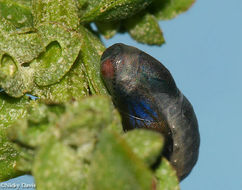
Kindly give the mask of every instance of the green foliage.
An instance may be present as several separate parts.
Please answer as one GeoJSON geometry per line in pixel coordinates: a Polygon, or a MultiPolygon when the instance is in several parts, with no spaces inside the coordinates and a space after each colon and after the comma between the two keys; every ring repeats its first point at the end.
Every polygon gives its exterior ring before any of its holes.
{"type": "Polygon", "coordinates": [[[145,43],[151,45],[160,45],[164,43],[164,40],[162,32],[156,19],[155,16],[152,15],[148,13],[145,14],[140,14],[130,18],[129,20],[128,18],[124,24],[124,25],[131,36],[132,38],[141,43],[145,43]]]}
{"type": "Polygon", "coordinates": [[[86,189],[90,190],[101,189],[179,189],[176,174],[167,161],[162,158],[156,169],[152,169],[153,164],[159,162],[164,142],[162,135],[146,130],[136,130],[123,134],[120,119],[118,114],[111,104],[111,100],[104,96],[107,94],[100,78],[100,57],[105,48],[100,39],[100,34],[106,38],[111,38],[120,32],[128,32],[137,42],[153,45],[162,45],[165,41],[157,20],[169,19],[186,10],[193,4],[194,0],[99,0],[0,0],[0,88],[5,89],[0,94],[0,181],[4,181],[22,174],[33,174],[37,185],[37,189],[59,189],[86,189]],[[26,92],[38,97],[39,101],[34,101],[25,96],[26,92]],[[93,29],[91,23],[96,23],[97,31],[93,29]]]}
{"type": "Polygon", "coordinates": [[[100,79],[100,65],[99,63],[102,53],[105,49],[105,48],[98,38],[86,29],[80,25],[79,30],[83,35],[82,36],[83,44],[81,57],[83,61],[84,71],[86,75],[86,77],[88,81],[88,85],[92,94],[101,94],[105,93],[104,88],[100,79]]]}
{"type": "Polygon", "coordinates": [[[155,173],[155,175],[157,179],[158,183],[157,184],[157,189],[160,190],[164,190],[162,189],[169,190],[178,190],[180,189],[178,185],[175,185],[179,183],[178,178],[177,180],[176,174],[174,170],[167,160],[164,158],[163,158],[160,165],[157,169],[155,173]]]}
{"type": "Polygon", "coordinates": [[[150,0],[89,0],[87,1],[86,2],[86,8],[82,15],[81,16],[81,22],[90,22],[99,20],[104,21],[118,20],[126,18],[131,16],[146,8],[152,1],[150,0]]]}
{"type": "Polygon", "coordinates": [[[1,16],[13,24],[17,29],[24,28],[32,27],[33,25],[33,19],[31,11],[31,0],[1,0],[0,3],[1,16]]]}
{"type": "Polygon", "coordinates": [[[112,22],[96,22],[96,27],[97,25],[98,30],[106,39],[110,39],[111,38],[117,33],[120,28],[120,23],[115,21],[110,21],[112,22]]]}
{"type": "Polygon", "coordinates": [[[33,0],[33,12],[34,22],[35,26],[39,26],[43,23],[50,23],[48,22],[55,23],[59,23],[71,29],[76,29],[79,25],[79,23],[78,10],[74,0],[33,0]]]}
{"type": "Polygon", "coordinates": [[[166,20],[171,19],[175,17],[179,14],[188,10],[195,1],[196,0],[154,0],[154,1],[151,6],[151,10],[157,18],[157,19],[162,20],[166,20]]]}
{"type": "Polygon", "coordinates": [[[138,189],[143,190],[150,189],[152,185],[152,173],[145,165],[132,151],[126,142],[119,135],[112,132],[104,131],[100,136],[100,141],[94,154],[90,171],[89,185],[89,189],[106,189],[129,190],[138,189]]]}
{"type": "Polygon", "coordinates": [[[70,70],[78,55],[80,51],[81,47],[81,39],[79,35],[74,32],[68,31],[68,28],[62,27],[61,25],[48,23],[46,24],[40,25],[37,29],[42,40],[42,42],[46,50],[39,55],[35,60],[31,62],[31,66],[35,71],[35,79],[34,77],[35,83],[39,86],[47,86],[59,82],[62,77],[70,70]]]}
{"type": "Polygon", "coordinates": [[[132,130],[124,135],[125,139],[130,147],[132,148],[134,153],[140,158],[148,165],[151,166],[156,162],[158,157],[160,154],[164,144],[163,135],[162,137],[159,133],[147,130],[132,130]]]}
{"type": "Polygon", "coordinates": [[[34,175],[38,190],[42,190],[51,189],[55,190],[64,189],[69,189],[70,187],[74,190],[85,189],[85,172],[85,166],[77,156],[75,150],[74,150],[62,143],[54,140],[50,140],[42,146],[36,155],[35,161],[33,165],[33,175],[34,175]]]}
{"type": "Polygon", "coordinates": [[[9,97],[4,93],[0,93],[0,147],[0,181],[3,181],[12,178],[21,174],[21,172],[14,169],[16,165],[16,160],[17,160],[19,156],[19,152],[14,148],[13,143],[10,142],[7,137],[6,131],[7,127],[15,122],[19,119],[24,118],[27,114],[27,106],[33,101],[29,101],[28,98],[24,97],[19,99],[9,97]]]}

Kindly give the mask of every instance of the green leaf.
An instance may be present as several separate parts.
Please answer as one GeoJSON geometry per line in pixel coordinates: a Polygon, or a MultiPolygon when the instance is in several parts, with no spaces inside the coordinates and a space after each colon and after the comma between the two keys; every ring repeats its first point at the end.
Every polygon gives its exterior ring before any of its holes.
{"type": "Polygon", "coordinates": [[[54,83],[59,82],[62,77],[69,71],[71,67],[74,63],[80,51],[81,47],[81,40],[78,34],[70,31],[66,28],[60,25],[52,24],[45,24],[38,27],[38,31],[46,48],[46,51],[39,56],[35,61],[31,63],[36,72],[35,81],[39,86],[47,86],[54,83]]]}
{"type": "Polygon", "coordinates": [[[47,86],[42,86],[42,87],[35,85],[31,93],[32,94],[38,97],[42,100],[46,102],[57,103],[62,103],[67,102],[71,100],[80,100],[85,96],[89,95],[88,88],[88,83],[83,70],[83,66],[84,68],[83,62],[79,56],[76,60],[69,72],[60,80],[60,82],[47,86]]]}
{"type": "Polygon", "coordinates": [[[65,190],[69,189],[76,190],[85,189],[86,183],[86,175],[85,166],[78,158],[75,151],[69,147],[53,138],[48,140],[47,140],[45,145],[41,147],[36,156],[33,167],[33,174],[35,179],[36,185],[38,190],[44,190],[48,189],[57,190],[65,190]]]}
{"type": "Polygon", "coordinates": [[[11,34],[14,32],[15,32],[16,29],[12,23],[7,20],[2,16],[0,14],[0,35],[1,37],[4,33],[4,35],[11,34]]]}
{"type": "Polygon", "coordinates": [[[12,98],[8,96],[3,92],[1,92],[0,95],[0,149],[0,181],[4,181],[22,174],[22,173],[16,170],[15,171],[16,165],[16,161],[17,161],[19,157],[19,153],[18,152],[14,147],[12,143],[7,139],[6,132],[6,128],[16,121],[17,120],[26,117],[27,113],[27,107],[30,103],[32,101],[29,101],[27,97],[24,97],[20,99],[12,98]]]}
{"type": "Polygon", "coordinates": [[[98,131],[102,129],[111,123],[113,119],[112,110],[112,105],[110,101],[110,99],[105,96],[99,96],[93,95],[95,96],[91,96],[83,98],[80,102],[75,102],[72,104],[67,104],[66,107],[67,110],[62,116],[59,120],[60,122],[58,125],[61,130],[63,126],[63,130],[70,129],[74,129],[82,127],[87,128],[90,130],[98,130],[98,131]]]}
{"type": "Polygon", "coordinates": [[[120,27],[120,22],[97,22],[95,23],[97,27],[99,32],[107,39],[109,39],[113,37],[118,31],[120,27]]]}
{"type": "Polygon", "coordinates": [[[156,19],[154,16],[148,13],[147,13],[143,15],[139,14],[126,20],[124,23],[125,26],[127,30],[133,39],[134,39],[138,42],[147,44],[152,45],[160,45],[164,43],[165,41],[162,32],[156,19]]]}
{"type": "Polygon", "coordinates": [[[3,181],[13,178],[22,174],[22,173],[16,170],[15,171],[16,164],[17,159],[18,161],[19,155],[19,154],[17,150],[16,150],[11,142],[9,142],[6,136],[6,132],[4,128],[0,128],[0,169],[1,167],[0,174],[0,182],[3,181]]]}
{"type": "Polygon", "coordinates": [[[124,137],[129,146],[131,147],[134,153],[146,163],[150,166],[155,163],[155,162],[161,154],[162,153],[162,149],[164,142],[164,140],[161,134],[156,132],[143,129],[136,129],[138,130],[133,130],[126,133],[125,133],[124,137]]]}
{"type": "MultiPolygon", "coordinates": [[[[25,7],[31,8],[32,6],[32,0],[15,0],[13,1],[25,7]]],[[[9,0],[12,1],[14,0],[9,0]]]]}
{"type": "Polygon", "coordinates": [[[79,10],[80,9],[85,8],[86,5],[87,7],[88,0],[76,0],[76,3],[78,4],[76,4],[79,10]]]}
{"type": "Polygon", "coordinates": [[[8,130],[8,139],[14,142],[20,143],[20,145],[24,145],[28,147],[32,147],[33,148],[39,146],[45,142],[43,139],[47,139],[50,135],[50,133],[49,128],[54,124],[55,118],[57,119],[53,112],[52,114],[48,113],[50,112],[47,106],[36,101],[28,109],[28,116],[23,119],[19,120],[12,125],[8,130]],[[51,120],[47,117],[51,114],[52,118],[51,120]]]}
{"type": "Polygon", "coordinates": [[[86,189],[86,178],[88,174],[89,165],[96,143],[96,138],[102,129],[112,123],[113,116],[112,113],[112,107],[110,103],[110,99],[106,97],[94,96],[86,98],[79,102],[73,102],[64,106],[62,105],[50,105],[40,104],[37,100],[28,110],[29,115],[26,119],[20,120],[11,127],[8,131],[8,136],[15,142],[15,146],[19,147],[20,157],[16,163],[16,168],[24,172],[28,171],[33,173],[38,189],[53,189],[64,190],[71,186],[71,189],[86,189]],[[65,175],[68,171],[68,177],[65,175]]]}
{"type": "Polygon", "coordinates": [[[74,104],[70,104],[66,105],[66,111],[58,120],[57,126],[60,131],[60,138],[67,144],[77,146],[84,144],[89,141],[93,141],[92,139],[96,140],[96,136],[103,128],[108,126],[112,122],[113,118],[110,100],[106,97],[98,96],[92,96],[90,97],[82,98],[81,102],[75,102],[74,104]]]}
{"type": "Polygon", "coordinates": [[[57,118],[56,115],[61,111],[60,108],[56,109],[52,109],[57,106],[52,105],[51,108],[47,108],[44,104],[41,104],[37,101],[31,101],[26,97],[19,99],[11,98],[5,95],[2,100],[4,108],[5,109],[1,109],[1,118],[12,118],[5,122],[5,125],[0,127],[0,166],[3,170],[0,170],[0,181],[6,180],[17,176],[21,174],[25,174],[31,172],[33,160],[35,152],[34,148],[41,145],[49,137],[51,133],[48,131],[50,127],[57,118]],[[47,114],[50,115],[48,119],[47,118],[47,114]],[[12,115],[8,116],[9,112],[12,115]],[[6,126],[10,126],[7,129],[6,126]]]}
{"type": "Polygon", "coordinates": [[[152,185],[152,173],[145,165],[132,151],[123,139],[117,134],[113,132],[109,131],[104,131],[100,136],[93,159],[91,163],[90,174],[89,178],[88,189],[92,190],[101,189],[129,190],[139,189],[140,190],[146,190],[151,189],[152,185]]]}
{"type": "Polygon", "coordinates": [[[15,62],[12,57],[6,54],[3,53],[5,52],[1,52],[0,55],[1,64],[0,65],[1,71],[1,75],[5,76],[9,76],[11,77],[15,74],[17,70],[17,66],[15,62]]]}
{"type": "Polygon", "coordinates": [[[32,28],[33,26],[33,18],[31,10],[31,1],[29,0],[25,0],[19,1],[21,0],[1,0],[0,3],[0,15],[10,22],[18,29],[25,28],[23,27],[32,28]]]}
{"type": "Polygon", "coordinates": [[[192,6],[195,1],[196,0],[154,0],[154,1],[151,6],[151,13],[155,15],[157,19],[162,20],[172,19],[173,18],[177,16],[177,15],[186,11],[192,6]]]}
{"type": "Polygon", "coordinates": [[[33,85],[33,78],[34,70],[31,68],[25,67],[24,63],[28,63],[39,55],[44,49],[38,34],[36,33],[26,33],[20,34],[16,33],[13,25],[0,16],[0,20],[4,22],[0,22],[0,82],[0,86],[5,89],[6,93],[14,97],[20,97],[24,94],[32,89],[33,85]]]}
{"type": "Polygon", "coordinates": [[[89,87],[92,94],[102,94],[106,93],[105,89],[101,80],[100,73],[100,59],[102,54],[105,49],[105,48],[99,39],[92,33],[83,27],[79,27],[79,31],[81,34],[83,38],[83,42],[81,52],[81,57],[83,61],[84,65],[84,71],[88,80],[89,87]]]}
{"type": "Polygon", "coordinates": [[[4,22],[0,22],[0,50],[5,53],[13,57],[18,63],[20,65],[24,63],[32,61],[35,58],[44,50],[44,47],[41,40],[40,36],[36,33],[26,33],[20,34],[16,33],[15,28],[9,22],[4,19],[0,17],[0,20],[4,22]]]}
{"type": "Polygon", "coordinates": [[[112,112],[112,123],[110,123],[107,127],[107,129],[114,131],[119,134],[122,135],[124,134],[123,128],[122,126],[121,117],[119,113],[116,109],[113,109],[112,112]]]}
{"type": "Polygon", "coordinates": [[[153,0],[115,0],[117,1],[109,0],[89,0],[87,6],[87,8],[83,12],[80,18],[81,22],[90,22],[99,20],[100,21],[104,21],[119,20],[130,17],[131,16],[137,13],[147,7],[152,1],[153,0]]]}
{"type": "Polygon", "coordinates": [[[177,178],[176,172],[170,164],[165,158],[163,158],[159,167],[156,171],[155,173],[157,180],[157,185],[156,183],[157,190],[180,190],[178,176],[177,178]]]}
{"type": "MultiPolygon", "coordinates": [[[[88,94],[88,84],[92,93],[103,93],[104,91],[99,75],[100,71],[99,60],[104,48],[99,39],[85,29],[80,29],[81,33],[72,32],[68,32],[58,26],[53,25],[53,32],[50,27],[50,34],[44,35],[47,42],[45,44],[50,43],[49,47],[45,53],[38,60],[31,63],[32,67],[36,69],[36,83],[39,85],[34,87],[32,93],[44,100],[57,103],[67,101],[73,98],[77,100],[88,94]],[[82,46],[82,51],[79,57],[75,58],[80,50],[82,46]],[[60,64],[56,59],[60,60],[64,61],[60,64]],[[68,73],[70,66],[73,67],[68,73]],[[50,63],[52,59],[54,63],[50,63]],[[58,95],[62,93],[62,97],[58,95]],[[60,51],[60,45],[62,49],[60,51]],[[58,36],[57,30],[59,32],[58,36]]],[[[46,29],[41,30],[46,32],[48,28],[46,29]]]]}
{"type": "Polygon", "coordinates": [[[73,104],[75,105],[69,104],[67,106],[67,111],[62,116],[59,120],[57,125],[60,130],[60,137],[63,143],[70,146],[75,148],[77,152],[79,158],[86,162],[90,163],[93,156],[93,152],[95,149],[97,137],[104,128],[111,128],[117,131],[122,130],[122,128],[118,113],[114,110],[109,98],[101,96],[93,96],[91,97],[83,98],[80,102],[73,104]]]}
{"type": "Polygon", "coordinates": [[[78,71],[82,72],[83,71],[73,69],[58,83],[45,87],[41,87],[35,86],[32,92],[32,94],[38,97],[42,100],[46,102],[53,103],[62,103],[67,102],[71,100],[79,100],[88,94],[88,90],[87,83],[83,80],[84,76],[83,73],[77,73],[78,71]]]}
{"type": "Polygon", "coordinates": [[[63,0],[59,1],[53,0],[34,0],[33,3],[33,9],[35,26],[37,26],[43,23],[49,22],[63,24],[63,25],[72,29],[76,29],[77,28],[79,24],[78,11],[75,0],[63,0]]]}
{"type": "Polygon", "coordinates": [[[18,98],[14,98],[10,97],[3,92],[0,92],[0,129],[2,128],[6,128],[17,120],[26,116],[27,112],[27,107],[32,101],[29,100],[28,97],[18,98]]]}
{"type": "Polygon", "coordinates": [[[70,147],[74,147],[77,152],[78,157],[86,162],[90,162],[93,155],[93,151],[94,151],[97,139],[96,138],[99,133],[106,127],[112,123],[114,116],[112,112],[112,107],[109,98],[100,96],[91,96],[93,97],[83,98],[79,103],[71,104],[67,104],[67,111],[62,115],[57,124],[59,130],[60,135],[59,137],[63,143],[70,146],[70,147]]]}
{"type": "Polygon", "coordinates": [[[48,139],[56,135],[64,144],[77,147],[81,146],[86,143],[94,145],[97,133],[112,122],[113,118],[112,117],[110,100],[105,97],[91,96],[93,97],[84,98],[79,102],[74,102],[69,104],[61,105],[46,105],[38,101],[34,101],[28,108],[28,114],[26,118],[17,121],[8,131],[8,138],[12,141],[17,143],[15,144],[23,145],[27,147],[35,148],[40,146],[46,143],[46,139],[48,139]]]}
{"type": "Polygon", "coordinates": [[[29,68],[21,67],[20,66],[18,70],[13,76],[9,75],[11,76],[2,75],[0,70],[0,85],[4,90],[5,88],[5,92],[11,96],[14,97],[18,98],[24,95],[25,93],[30,92],[33,87],[33,73],[34,75],[33,69],[29,68]]]}

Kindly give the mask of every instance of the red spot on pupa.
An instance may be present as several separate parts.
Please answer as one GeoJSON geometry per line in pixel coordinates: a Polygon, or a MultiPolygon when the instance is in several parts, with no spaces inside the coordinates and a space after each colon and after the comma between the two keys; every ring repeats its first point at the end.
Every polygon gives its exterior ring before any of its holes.
{"type": "Polygon", "coordinates": [[[114,76],[114,68],[112,63],[110,59],[108,59],[104,61],[101,66],[101,72],[102,76],[106,77],[107,78],[113,78],[114,76]]]}

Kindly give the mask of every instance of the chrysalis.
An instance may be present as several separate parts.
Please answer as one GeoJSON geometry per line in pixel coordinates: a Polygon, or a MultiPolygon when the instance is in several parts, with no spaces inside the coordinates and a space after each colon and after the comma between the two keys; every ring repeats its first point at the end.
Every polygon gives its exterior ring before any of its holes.
{"type": "Polygon", "coordinates": [[[118,43],[108,48],[103,54],[101,60],[101,76],[107,89],[111,96],[114,104],[121,114],[123,127],[124,131],[139,128],[146,128],[160,132],[164,135],[166,140],[165,149],[163,153],[174,167],[180,180],[184,179],[191,171],[198,158],[200,139],[197,120],[192,106],[185,96],[179,91],[171,74],[160,62],[144,52],[136,48],[118,43]]]}

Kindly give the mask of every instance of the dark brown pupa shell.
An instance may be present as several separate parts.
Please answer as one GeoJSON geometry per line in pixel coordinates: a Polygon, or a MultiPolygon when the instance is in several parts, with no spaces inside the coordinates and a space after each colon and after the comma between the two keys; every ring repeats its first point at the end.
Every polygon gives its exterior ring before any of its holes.
{"type": "Polygon", "coordinates": [[[108,48],[103,54],[101,60],[101,76],[108,91],[112,97],[113,102],[119,111],[122,117],[122,122],[124,131],[131,130],[135,128],[146,128],[160,132],[166,137],[166,142],[164,154],[176,170],[180,180],[184,179],[191,171],[195,164],[198,158],[200,139],[197,120],[192,106],[185,96],[180,91],[177,87],[173,78],[169,71],[158,61],[144,52],[136,48],[118,43],[108,48]]]}

